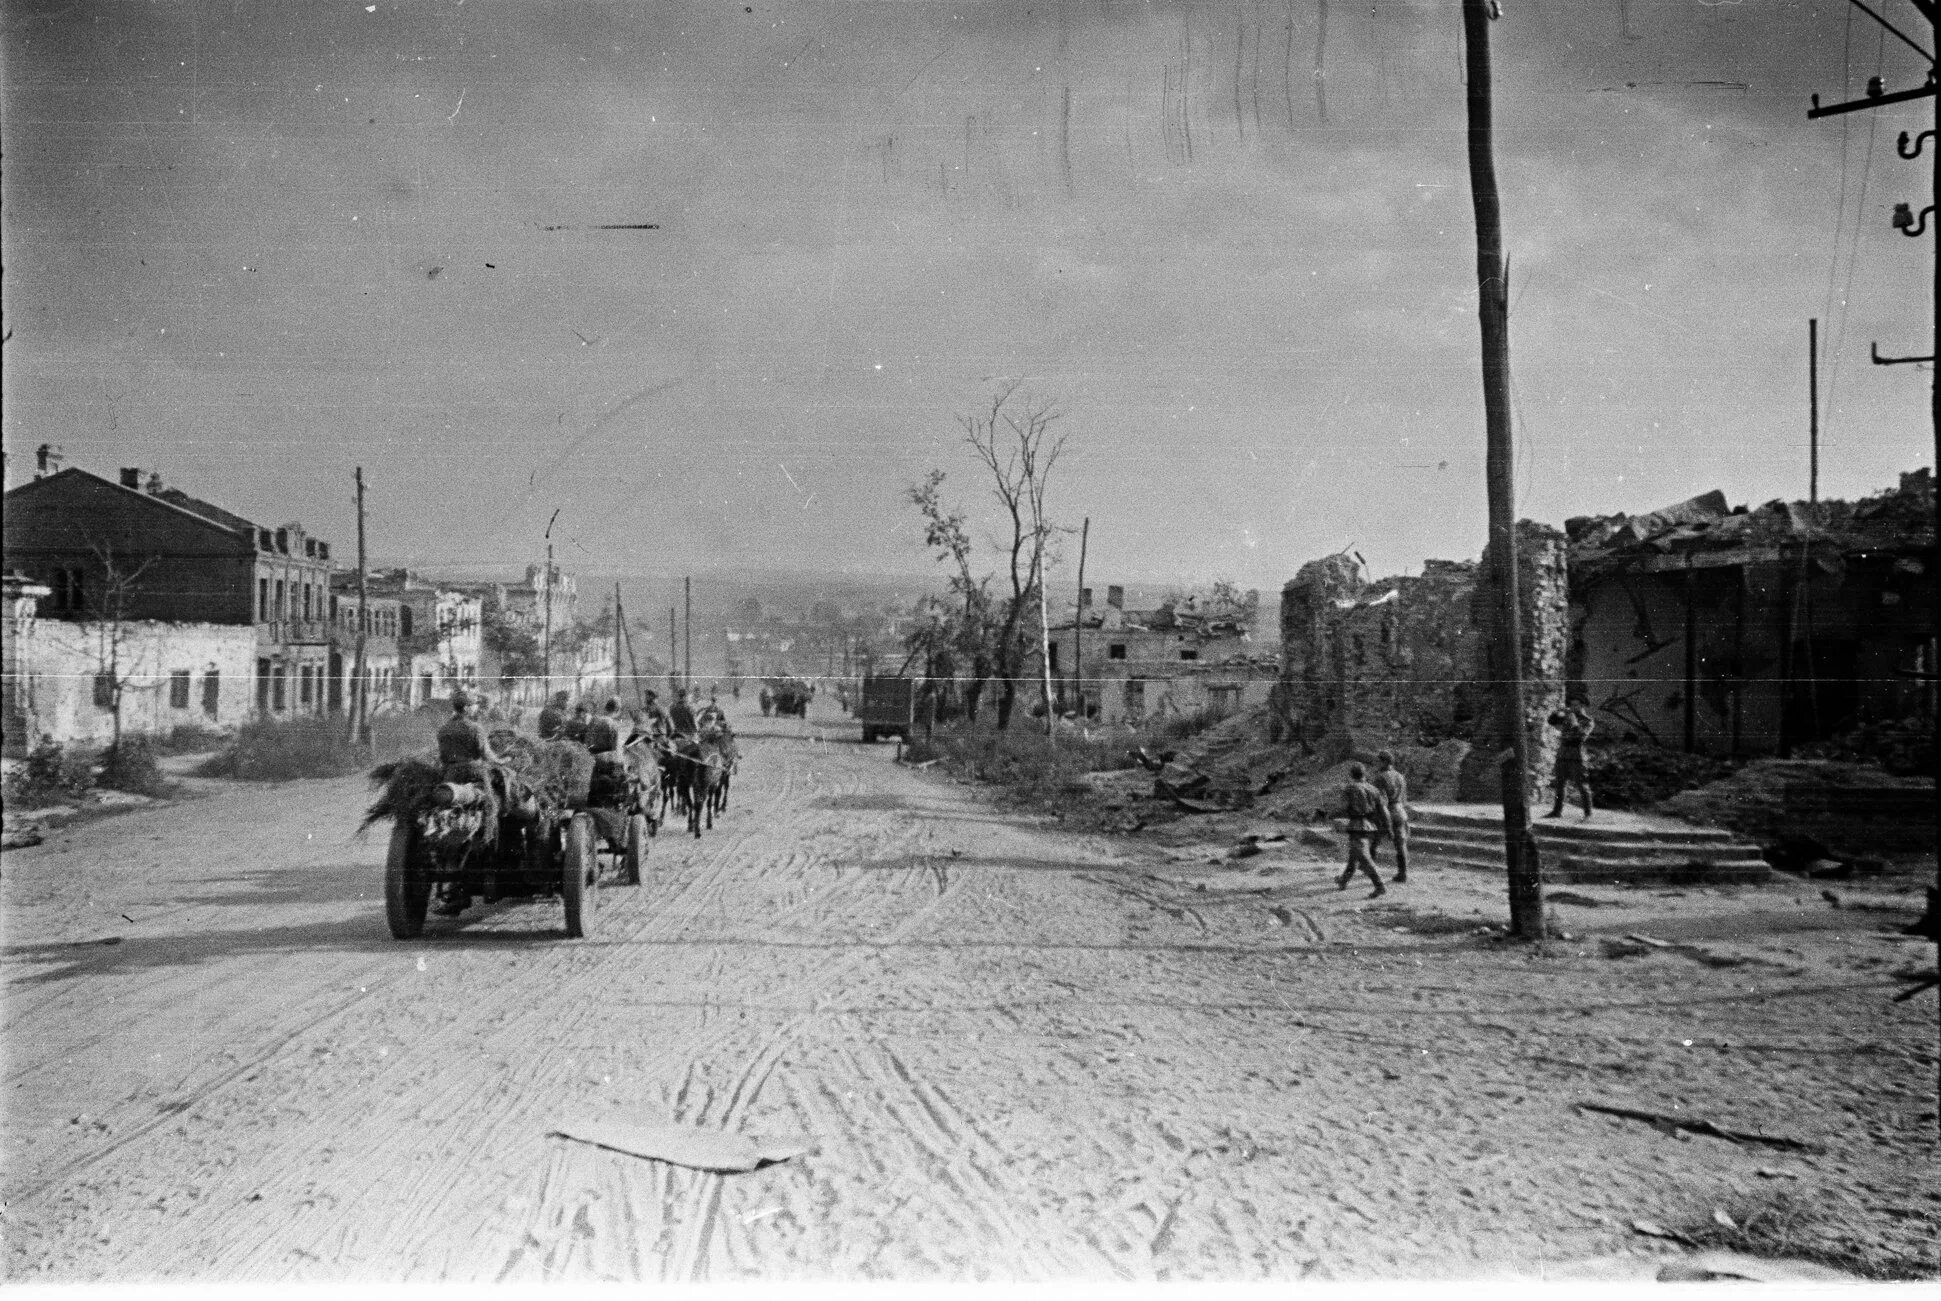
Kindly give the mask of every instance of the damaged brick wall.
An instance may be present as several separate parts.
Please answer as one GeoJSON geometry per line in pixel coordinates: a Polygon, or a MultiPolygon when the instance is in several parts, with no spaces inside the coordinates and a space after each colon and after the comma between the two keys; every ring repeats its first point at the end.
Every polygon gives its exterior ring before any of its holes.
{"type": "MultiPolygon", "coordinates": [[[[1530,758],[1528,797],[1534,805],[1547,791],[1555,765],[1558,735],[1548,724],[1548,717],[1565,706],[1571,638],[1567,541],[1562,531],[1526,519],[1518,524],[1518,587],[1522,643],[1523,711],[1530,758]]],[[[1471,738],[1474,750],[1463,766],[1458,795],[1463,800],[1493,801],[1501,798],[1499,759],[1513,742],[1492,701],[1480,706],[1471,738]]],[[[1494,583],[1485,578],[1476,584],[1471,617],[1479,632],[1477,653],[1472,661],[1473,681],[1482,688],[1504,676],[1504,669],[1494,661],[1494,645],[1480,632],[1493,625],[1494,583]]]]}
{"type": "MultiPolygon", "coordinates": [[[[1330,556],[1307,564],[1282,591],[1282,674],[1276,700],[1287,739],[1330,762],[1389,746],[1433,746],[1450,739],[1473,742],[1477,757],[1465,766],[1461,786],[1463,799],[1498,799],[1495,758],[1505,747],[1488,684],[1501,676],[1488,663],[1486,588],[1477,562],[1428,561],[1422,575],[1363,583],[1359,565],[1349,556],[1330,556]]],[[[1527,721],[1531,736],[1533,788],[1547,783],[1554,760],[1555,737],[1544,721],[1564,700],[1568,619],[1565,539],[1559,531],[1525,521],[1519,531],[1527,721]]]]}
{"type": "Polygon", "coordinates": [[[1361,588],[1360,567],[1350,556],[1339,554],[1308,562],[1283,589],[1281,610],[1282,662],[1276,707],[1288,739],[1306,751],[1318,746],[1329,729],[1328,722],[1339,708],[1340,688],[1336,676],[1332,634],[1337,602],[1354,596],[1361,588]]]}

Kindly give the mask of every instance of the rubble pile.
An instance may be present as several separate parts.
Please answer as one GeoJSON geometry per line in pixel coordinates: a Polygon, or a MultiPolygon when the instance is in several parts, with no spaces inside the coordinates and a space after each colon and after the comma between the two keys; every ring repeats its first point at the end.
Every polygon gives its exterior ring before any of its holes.
{"type": "Polygon", "coordinates": [[[1729,776],[1736,766],[1733,762],[1701,754],[1688,754],[1645,742],[1623,741],[1592,745],[1587,754],[1588,777],[1598,806],[1616,809],[1646,809],[1684,791],[1695,789],[1729,776]]]}

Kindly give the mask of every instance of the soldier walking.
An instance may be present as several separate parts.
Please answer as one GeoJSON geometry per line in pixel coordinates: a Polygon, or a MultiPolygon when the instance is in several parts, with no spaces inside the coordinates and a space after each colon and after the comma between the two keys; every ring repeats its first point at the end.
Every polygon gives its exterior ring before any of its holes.
{"type": "MultiPolygon", "coordinates": [[[[1396,871],[1392,879],[1397,885],[1407,881],[1408,863],[1409,820],[1406,777],[1395,766],[1393,753],[1385,749],[1377,754],[1377,769],[1370,782],[1383,794],[1388,813],[1389,831],[1395,846],[1396,871]]],[[[1371,854],[1379,846],[1380,832],[1370,846],[1371,854]]]]}
{"type": "Polygon", "coordinates": [[[1373,862],[1370,851],[1376,838],[1389,827],[1388,807],[1381,790],[1366,781],[1366,769],[1361,763],[1352,763],[1349,769],[1349,780],[1343,792],[1347,824],[1348,852],[1347,868],[1336,878],[1338,889],[1345,890],[1357,871],[1364,872],[1374,886],[1370,899],[1385,894],[1385,887],[1373,862]]]}

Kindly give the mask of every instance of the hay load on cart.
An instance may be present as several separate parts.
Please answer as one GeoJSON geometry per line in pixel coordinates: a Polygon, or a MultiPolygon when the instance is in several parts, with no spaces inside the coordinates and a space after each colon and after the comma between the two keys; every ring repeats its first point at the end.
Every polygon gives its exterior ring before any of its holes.
{"type": "Polygon", "coordinates": [[[499,732],[490,737],[502,763],[439,764],[434,757],[411,757],[373,769],[372,778],[380,792],[364,817],[364,828],[388,817],[393,823],[386,873],[387,922],[394,937],[405,940],[420,935],[433,893],[439,892],[445,912],[461,911],[475,896],[491,903],[506,897],[560,896],[569,938],[589,933],[597,907],[597,830],[585,807],[593,777],[594,761],[584,748],[570,743],[537,741],[517,733],[499,732]]]}

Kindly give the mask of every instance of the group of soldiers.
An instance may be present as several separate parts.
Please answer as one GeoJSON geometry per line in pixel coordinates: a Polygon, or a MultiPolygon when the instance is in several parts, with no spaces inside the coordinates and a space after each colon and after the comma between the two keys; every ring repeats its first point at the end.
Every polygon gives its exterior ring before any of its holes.
{"type": "MultiPolygon", "coordinates": [[[[1376,755],[1376,772],[1370,777],[1363,763],[1351,763],[1343,793],[1348,849],[1347,867],[1336,879],[1337,886],[1344,891],[1360,871],[1375,885],[1370,898],[1387,893],[1373,857],[1384,837],[1394,841],[1396,868],[1392,883],[1405,884],[1408,870],[1409,814],[1406,777],[1396,768],[1393,754],[1385,749],[1376,755]]],[[[1554,805],[1546,818],[1561,818],[1570,788],[1576,789],[1586,821],[1594,815],[1584,747],[1595,726],[1592,715],[1580,704],[1552,714],[1547,721],[1559,731],[1559,746],[1552,779],[1554,805]]]]}
{"type": "Polygon", "coordinates": [[[597,717],[585,700],[569,706],[571,694],[561,690],[539,714],[536,731],[542,740],[565,740],[584,744],[595,754],[619,750],[630,740],[644,735],[660,743],[673,739],[727,734],[730,730],[726,714],[713,693],[697,713],[686,689],[679,689],[671,709],[660,706],[657,691],[645,690],[641,707],[625,712],[618,697],[609,697],[597,717]]]}
{"type": "MultiPolygon", "coordinates": [[[[560,691],[538,716],[537,729],[541,740],[564,740],[584,745],[594,756],[619,753],[631,741],[644,737],[660,742],[703,737],[724,737],[732,734],[725,712],[713,695],[697,714],[685,689],[678,691],[672,710],[659,706],[656,691],[645,691],[642,707],[625,712],[618,697],[609,697],[597,717],[585,701],[570,705],[570,692],[560,691]]],[[[462,688],[451,695],[452,717],[437,732],[440,764],[448,768],[478,763],[497,765],[504,761],[493,749],[486,728],[477,716],[478,701],[462,688]]]]}

